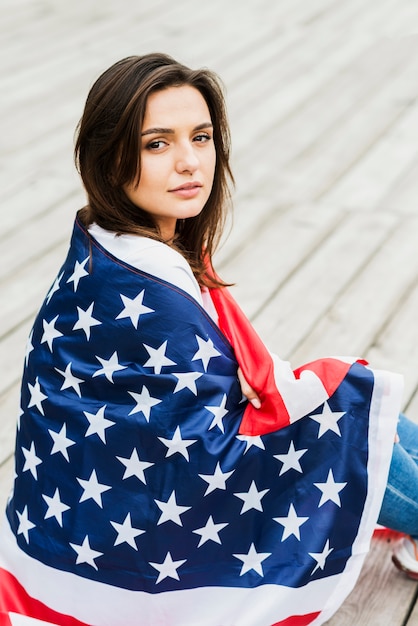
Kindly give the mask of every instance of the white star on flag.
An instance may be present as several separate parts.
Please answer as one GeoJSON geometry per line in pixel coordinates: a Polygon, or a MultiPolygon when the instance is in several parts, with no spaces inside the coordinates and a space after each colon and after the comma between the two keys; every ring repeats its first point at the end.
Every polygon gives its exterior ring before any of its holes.
{"type": "Polygon", "coordinates": [[[295,450],[293,441],[291,441],[287,454],[280,454],[273,456],[283,464],[278,475],[282,475],[291,469],[293,469],[301,473],[303,473],[299,460],[308,451],[305,449],[295,450]]]}
{"type": "Polygon", "coordinates": [[[228,472],[223,473],[220,466],[219,461],[216,466],[215,471],[213,475],[207,475],[199,474],[199,477],[208,483],[208,486],[204,495],[205,496],[217,489],[226,490],[226,480],[233,474],[235,470],[228,472]]]}
{"type": "Polygon", "coordinates": [[[17,510],[16,512],[19,519],[19,524],[17,534],[23,534],[27,544],[29,542],[29,531],[37,526],[31,522],[28,518],[28,514],[27,505],[26,505],[21,513],[17,510]]]}
{"type": "Polygon", "coordinates": [[[237,439],[246,443],[246,447],[244,451],[244,455],[252,446],[254,446],[262,450],[265,450],[265,446],[261,438],[261,436],[257,435],[253,436],[247,435],[237,435],[236,437],[237,439]]]}
{"type": "Polygon", "coordinates": [[[194,530],[193,532],[201,536],[198,546],[199,547],[209,540],[213,541],[219,544],[222,543],[219,537],[219,532],[229,524],[227,523],[221,523],[215,524],[211,515],[209,517],[205,526],[201,528],[194,530]]]}
{"type": "Polygon", "coordinates": [[[79,397],[81,397],[80,386],[81,383],[86,382],[83,380],[78,378],[72,373],[71,369],[72,363],[70,362],[64,371],[57,369],[59,368],[53,368],[64,377],[64,381],[60,389],[60,390],[64,390],[72,387],[79,397]]]}
{"type": "Polygon", "coordinates": [[[77,306],[78,317],[78,321],[73,325],[73,330],[83,330],[85,333],[87,341],[90,339],[90,329],[95,326],[101,325],[102,322],[93,317],[93,312],[94,302],[92,302],[88,308],[84,310],[77,306]]]}
{"type": "Polygon", "coordinates": [[[74,292],[76,292],[78,287],[79,282],[82,277],[88,276],[88,272],[85,269],[85,265],[89,260],[89,256],[81,262],[76,261],[75,264],[73,274],[68,278],[67,283],[73,282],[74,292]]]}
{"type": "Polygon", "coordinates": [[[44,416],[44,411],[42,406],[42,402],[48,398],[48,396],[44,395],[41,391],[40,385],[38,377],[36,377],[34,386],[29,383],[28,384],[29,391],[31,396],[30,400],[28,404],[28,408],[31,408],[32,406],[36,406],[40,413],[44,416]]]}
{"type": "Polygon", "coordinates": [[[216,357],[221,356],[221,354],[214,346],[213,342],[209,337],[206,341],[199,336],[195,335],[198,345],[198,349],[192,358],[192,361],[197,360],[201,360],[203,365],[204,370],[206,373],[210,359],[216,357]]]}
{"type": "Polygon", "coordinates": [[[208,429],[209,431],[216,426],[220,429],[223,434],[224,430],[223,417],[229,412],[225,408],[227,399],[227,395],[224,393],[220,406],[206,406],[204,407],[214,415],[214,419],[212,420],[211,424],[208,429]]]}
{"type": "Polygon", "coordinates": [[[164,560],[161,564],[153,562],[148,563],[160,573],[156,581],[156,585],[163,580],[168,577],[179,580],[179,576],[177,570],[180,566],[186,562],[186,559],[184,560],[173,561],[170,552],[168,552],[164,560]]]}
{"type": "Polygon", "coordinates": [[[122,480],[126,479],[132,476],[136,477],[142,482],[146,485],[144,470],[154,465],[154,463],[145,462],[140,460],[137,451],[134,447],[130,458],[116,457],[126,468],[122,480]]]}
{"type": "Polygon", "coordinates": [[[60,288],[60,282],[64,274],[64,272],[62,272],[55,280],[53,284],[46,297],[46,302],[48,305],[52,297],[60,288]]]}
{"type": "Polygon", "coordinates": [[[130,318],[133,325],[137,330],[138,327],[139,319],[141,315],[150,313],[154,312],[154,310],[144,305],[143,306],[143,301],[145,290],[142,290],[135,298],[131,299],[128,297],[120,294],[124,307],[124,308],[118,315],[115,319],[130,318]]]}
{"type": "Polygon", "coordinates": [[[130,411],[129,415],[136,414],[134,413],[142,412],[147,422],[149,422],[151,409],[154,406],[162,402],[160,399],[152,398],[146,386],[144,385],[140,394],[133,392],[128,392],[133,398],[137,403],[135,407],[130,411]]]}
{"type": "Polygon", "coordinates": [[[262,562],[269,557],[273,553],[257,553],[255,547],[253,542],[247,554],[233,554],[234,557],[242,561],[243,563],[240,574],[240,577],[249,571],[253,570],[261,576],[265,576],[264,575],[262,567],[262,562]]]}
{"type": "Polygon", "coordinates": [[[55,324],[58,319],[59,315],[57,315],[48,323],[44,318],[43,323],[43,327],[44,331],[41,339],[41,343],[47,343],[50,351],[52,352],[53,340],[59,337],[63,336],[63,334],[55,328],[55,324]]]}
{"type": "Polygon", "coordinates": [[[81,545],[70,543],[70,545],[74,550],[77,554],[76,564],[86,563],[91,566],[98,571],[98,568],[95,562],[95,559],[103,555],[103,553],[93,550],[90,546],[88,536],[86,535],[81,545]]]}
{"type": "Polygon", "coordinates": [[[34,350],[34,347],[32,343],[33,335],[33,328],[30,333],[26,343],[25,356],[25,363],[26,367],[28,365],[29,357],[30,353],[34,350]]]}
{"type": "Polygon", "coordinates": [[[243,500],[242,508],[240,513],[241,515],[247,511],[254,509],[259,511],[263,511],[261,503],[261,499],[271,490],[267,489],[258,491],[256,485],[253,480],[248,491],[249,492],[234,493],[235,496],[243,500]]]}
{"type": "Polygon", "coordinates": [[[341,503],[340,499],[339,492],[342,491],[347,484],[346,482],[342,483],[336,483],[333,474],[332,469],[330,469],[328,475],[326,483],[313,483],[322,493],[318,508],[330,500],[335,503],[339,507],[341,507],[341,503]]]}
{"type": "Polygon", "coordinates": [[[144,533],[146,531],[132,527],[131,518],[130,513],[128,513],[125,518],[122,524],[112,521],[110,522],[113,527],[117,532],[117,536],[114,543],[115,546],[124,543],[126,543],[136,550],[138,550],[135,540],[136,537],[144,533]]]}
{"type": "Polygon", "coordinates": [[[89,499],[93,499],[99,506],[101,508],[103,508],[101,494],[111,489],[111,486],[104,485],[99,483],[97,477],[96,472],[97,471],[93,470],[88,480],[84,480],[79,478],[77,480],[83,489],[83,492],[81,496],[79,501],[80,503],[89,499]]]}
{"type": "Polygon", "coordinates": [[[321,553],[308,553],[313,559],[317,561],[317,564],[312,571],[311,575],[313,575],[317,569],[323,570],[325,566],[325,562],[330,553],[334,550],[329,547],[329,541],[328,539],[321,553]]]}
{"type": "Polygon", "coordinates": [[[341,437],[341,433],[338,425],[338,421],[345,415],[345,412],[332,412],[327,402],[325,402],[323,408],[322,413],[311,415],[309,417],[320,425],[318,435],[318,439],[322,437],[329,429],[341,437]]]}
{"type": "Polygon", "coordinates": [[[181,435],[181,431],[179,426],[177,426],[172,439],[167,439],[160,437],[157,438],[167,447],[166,457],[170,457],[176,453],[180,453],[188,462],[189,460],[189,454],[187,449],[190,445],[194,444],[197,440],[190,440],[182,439],[181,435]]]}
{"type": "Polygon", "coordinates": [[[180,517],[183,513],[190,509],[192,507],[177,505],[175,491],[173,491],[170,496],[167,502],[155,500],[155,502],[159,508],[162,512],[158,521],[157,524],[158,525],[162,524],[168,521],[173,521],[176,525],[182,526],[182,523],[180,517]]]}
{"type": "Polygon", "coordinates": [[[36,467],[42,463],[42,460],[36,456],[35,446],[33,441],[32,441],[30,449],[28,450],[22,446],[22,451],[25,457],[25,462],[23,468],[21,472],[30,471],[33,477],[37,480],[37,471],[36,467]]]}
{"type": "Polygon", "coordinates": [[[300,526],[310,519],[307,517],[298,517],[295,509],[293,505],[294,504],[290,504],[288,513],[287,517],[281,517],[273,518],[276,522],[280,524],[284,527],[283,534],[281,540],[282,542],[287,538],[293,535],[300,541],[300,526]]]}
{"type": "Polygon", "coordinates": [[[104,444],[106,443],[105,430],[116,423],[105,418],[104,413],[106,408],[106,404],[98,410],[96,414],[91,413],[84,411],[83,412],[85,416],[89,422],[89,426],[85,434],[85,438],[86,437],[97,434],[104,444]]]}
{"type": "Polygon", "coordinates": [[[174,394],[184,389],[189,389],[196,397],[198,392],[197,391],[196,380],[200,378],[204,374],[196,372],[189,372],[187,373],[173,373],[173,377],[174,375],[178,380],[176,386],[173,392],[174,394]]]}
{"type": "Polygon", "coordinates": [[[166,357],[165,353],[167,346],[167,340],[156,349],[150,346],[143,344],[148,353],[150,357],[144,364],[144,367],[150,367],[154,368],[154,374],[160,374],[163,366],[164,367],[171,365],[176,365],[176,363],[167,357],[166,357]]]}
{"type": "Polygon", "coordinates": [[[105,359],[98,356],[96,358],[102,365],[102,367],[94,372],[93,377],[99,376],[104,374],[109,382],[113,383],[113,374],[118,371],[128,368],[119,364],[117,352],[115,351],[108,360],[105,359]]]}
{"type": "Polygon", "coordinates": [[[72,508],[62,502],[61,501],[59,490],[57,487],[54,494],[52,497],[42,494],[42,498],[44,499],[47,504],[48,508],[43,519],[47,519],[51,517],[55,517],[58,523],[61,527],[63,526],[62,517],[62,513],[72,508]]]}
{"type": "Polygon", "coordinates": [[[59,432],[52,431],[50,428],[48,431],[53,440],[53,446],[50,453],[52,455],[59,452],[63,455],[65,459],[69,462],[69,456],[67,450],[67,448],[75,444],[75,442],[66,436],[66,424],[64,424],[59,432]]]}

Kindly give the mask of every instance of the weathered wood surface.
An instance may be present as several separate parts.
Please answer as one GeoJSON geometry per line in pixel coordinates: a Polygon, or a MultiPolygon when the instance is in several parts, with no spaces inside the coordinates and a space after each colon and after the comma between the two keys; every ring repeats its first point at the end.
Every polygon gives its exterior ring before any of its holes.
{"type": "MultiPolygon", "coordinates": [[[[218,71],[226,84],[233,137],[233,164],[237,182],[233,231],[218,254],[218,266],[226,279],[236,282],[235,294],[272,350],[296,364],[324,354],[359,354],[376,364],[405,374],[405,408],[415,420],[418,415],[417,321],[418,301],[418,5],[415,0],[230,0],[193,1],[77,0],[1,0],[0,41],[1,50],[0,89],[1,308],[0,313],[0,498],[2,506],[12,485],[14,432],[18,407],[18,392],[26,339],[34,315],[63,258],[76,209],[83,205],[83,194],[72,163],[72,136],[89,86],[102,70],[123,56],[161,50],[193,66],[206,65],[218,71]]],[[[376,539],[354,592],[329,624],[333,626],[418,626],[417,585],[395,570],[390,563],[391,535],[376,539]]]]}

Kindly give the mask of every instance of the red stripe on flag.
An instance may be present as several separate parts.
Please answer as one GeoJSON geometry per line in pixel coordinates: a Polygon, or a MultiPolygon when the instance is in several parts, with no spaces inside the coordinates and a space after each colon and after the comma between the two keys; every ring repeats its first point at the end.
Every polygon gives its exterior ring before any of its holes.
{"type": "Polygon", "coordinates": [[[267,349],[247,318],[226,288],[211,289],[211,294],[219,319],[219,327],[231,344],[234,350],[236,358],[245,378],[258,395],[261,402],[261,409],[256,409],[248,402],[239,429],[240,434],[252,436],[270,433],[289,425],[290,421],[287,409],[279,392],[275,382],[273,361],[267,349]]]}
{"type": "MultiPolygon", "coordinates": [[[[0,568],[0,611],[6,612],[11,612],[45,621],[60,626],[89,626],[70,616],[56,612],[38,600],[28,595],[23,587],[16,578],[4,569],[0,568]]],[[[0,621],[0,626],[10,626],[10,621],[0,621]]]]}
{"type": "Polygon", "coordinates": [[[0,626],[12,626],[9,616],[6,613],[0,612],[0,626]]]}
{"type": "Polygon", "coordinates": [[[321,613],[317,612],[301,616],[294,616],[281,621],[274,624],[271,626],[307,626],[313,622],[319,615],[321,613]]]}
{"type": "MultiPolygon", "coordinates": [[[[307,370],[316,374],[321,381],[329,397],[332,396],[347,374],[353,363],[346,362],[336,358],[323,358],[304,365],[294,370],[295,377],[300,378],[301,373],[307,370]]],[[[357,362],[367,366],[367,361],[361,360],[357,360],[357,362]]]]}

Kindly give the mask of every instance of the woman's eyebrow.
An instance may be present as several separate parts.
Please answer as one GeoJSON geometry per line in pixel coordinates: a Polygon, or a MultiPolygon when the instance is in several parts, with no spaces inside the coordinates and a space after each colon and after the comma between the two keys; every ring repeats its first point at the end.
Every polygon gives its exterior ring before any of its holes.
{"type": "MultiPolygon", "coordinates": [[[[174,129],[158,127],[154,127],[146,130],[141,133],[141,136],[152,134],[174,134],[175,130],[174,129]]],[[[197,131],[209,128],[213,128],[213,124],[210,122],[206,122],[201,124],[200,124],[193,129],[193,131],[197,131]]]]}

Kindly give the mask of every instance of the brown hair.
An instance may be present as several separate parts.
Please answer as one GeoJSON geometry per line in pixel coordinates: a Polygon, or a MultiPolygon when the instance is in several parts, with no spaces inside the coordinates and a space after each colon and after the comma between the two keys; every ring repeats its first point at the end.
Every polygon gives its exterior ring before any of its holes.
{"type": "Polygon", "coordinates": [[[78,125],[75,149],[75,162],[87,192],[88,204],[80,213],[81,219],[87,226],[94,222],[103,228],[120,234],[127,233],[142,235],[161,240],[158,228],[149,214],[132,203],[123,190],[123,186],[140,180],[141,170],[141,132],[148,97],[151,93],[175,86],[189,85],[197,89],[206,101],[211,117],[216,154],[215,176],[211,193],[201,213],[197,216],[178,221],[174,246],[186,257],[199,283],[207,286],[222,285],[221,281],[211,279],[205,268],[205,258],[210,261],[224,227],[227,207],[230,200],[229,184],[233,179],[229,163],[230,147],[230,135],[223,92],[218,76],[206,69],[192,70],[164,54],[156,53],[142,56],[134,56],[123,59],[113,65],[101,75],[93,85],[88,95],[83,115],[78,125]]]}

